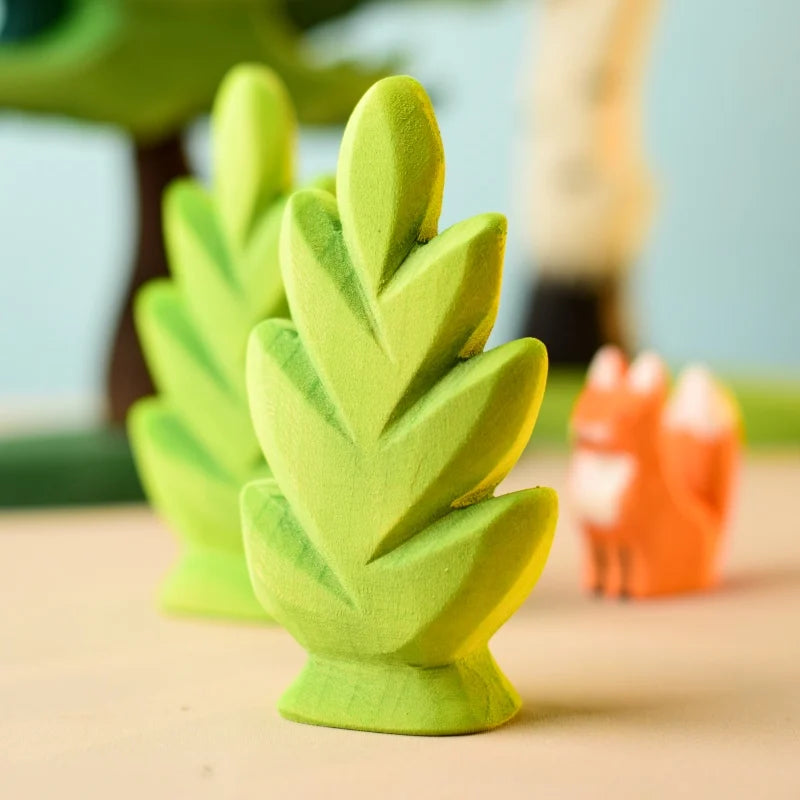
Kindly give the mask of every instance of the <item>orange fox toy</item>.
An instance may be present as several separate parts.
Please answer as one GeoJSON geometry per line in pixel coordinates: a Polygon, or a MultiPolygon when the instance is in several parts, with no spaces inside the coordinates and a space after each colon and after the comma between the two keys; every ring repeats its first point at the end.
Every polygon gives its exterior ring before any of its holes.
{"type": "Polygon", "coordinates": [[[609,346],[598,351],[589,369],[586,385],[577,401],[571,422],[575,451],[569,476],[570,493],[587,542],[584,584],[595,593],[619,597],[642,597],[701,590],[715,584],[715,567],[738,464],[740,432],[736,404],[703,367],[694,366],[684,369],[668,401],[668,374],[660,358],[651,352],[640,355],[629,368],[621,351],[609,346]]]}

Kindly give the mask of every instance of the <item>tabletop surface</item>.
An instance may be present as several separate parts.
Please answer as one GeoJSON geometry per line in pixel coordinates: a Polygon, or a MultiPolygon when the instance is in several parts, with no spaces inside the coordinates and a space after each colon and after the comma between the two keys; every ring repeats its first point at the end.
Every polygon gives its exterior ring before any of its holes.
{"type": "MultiPolygon", "coordinates": [[[[277,628],[164,618],[153,609],[153,590],[175,556],[176,543],[145,507],[0,514],[0,795],[4,798],[218,798],[355,797],[387,798],[556,797],[572,798],[747,797],[800,799],[800,456],[787,454],[752,457],[744,466],[739,499],[726,555],[723,585],[713,594],[636,603],[585,598],[577,584],[580,540],[565,506],[550,561],[530,599],[492,641],[494,656],[523,697],[524,708],[513,722],[491,733],[447,738],[401,737],[318,728],[284,721],[275,710],[276,700],[300,669],[305,655],[289,635],[277,628]]],[[[564,488],[566,459],[545,454],[525,459],[506,482],[507,489],[539,484],[564,488]]]]}

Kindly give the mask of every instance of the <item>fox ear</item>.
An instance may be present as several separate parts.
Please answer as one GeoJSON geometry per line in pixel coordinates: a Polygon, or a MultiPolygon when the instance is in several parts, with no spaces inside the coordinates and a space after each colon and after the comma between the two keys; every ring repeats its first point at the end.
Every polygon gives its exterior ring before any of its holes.
{"type": "Polygon", "coordinates": [[[662,360],[656,353],[650,351],[640,354],[635,360],[628,371],[627,380],[629,388],[637,394],[646,395],[665,391],[667,382],[667,370],[662,360]]]}
{"type": "Polygon", "coordinates": [[[598,389],[611,390],[622,382],[626,367],[626,360],[620,349],[612,345],[605,345],[597,351],[590,364],[588,371],[587,384],[598,389]]]}

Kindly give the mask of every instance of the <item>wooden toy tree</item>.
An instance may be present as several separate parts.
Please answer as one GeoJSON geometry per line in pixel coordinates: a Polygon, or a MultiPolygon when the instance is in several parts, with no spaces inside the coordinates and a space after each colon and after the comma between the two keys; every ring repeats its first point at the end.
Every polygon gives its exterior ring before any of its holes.
{"type": "Polygon", "coordinates": [[[142,480],[150,499],[182,539],[182,557],[163,588],[162,603],[170,611],[233,616],[264,616],[253,594],[245,563],[239,522],[238,495],[245,482],[268,472],[253,432],[246,400],[244,372],[247,336],[255,323],[268,317],[288,315],[278,260],[278,237],[282,212],[293,180],[296,125],[291,100],[277,77],[264,67],[244,66],[233,69],[220,89],[213,113],[214,186],[210,192],[194,180],[184,179],[171,186],[165,198],[164,220],[172,278],[152,281],[143,288],[137,300],[137,322],[147,360],[160,394],[138,402],[131,411],[129,429],[142,480]]]}
{"type": "Polygon", "coordinates": [[[629,344],[622,301],[624,277],[638,256],[652,210],[652,188],[642,142],[642,89],[648,44],[659,0],[545,0],[539,22],[539,45],[533,89],[532,132],[527,146],[531,154],[525,189],[529,194],[531,265],[536,269],[536,283],[524,332],[543,339],[554,364],[587,364],[602,343],[629,344]]]}
{"type": "Polygon", "coordinates": [[[181,140],[185,125],[207,110],[224,74],[238,62],[253,61],[273,67],[287,86],[303,123],[343,122],[364,90],[385,71],[346,63],[327,65],[316,63],[302,40],[302,30],[345,12],[357,3],[341,0],[332,4],[309,0],[201,0],[5,0],[0,35],[0,107],[115,125],[127,132],[133,141],[138,235],[134,264],[110,348],[107,385],[108,409],[113,422],[123,423],[130,404],[153,390],[134,329],[132,299],[139,287],[150,279],[167,274],[160,215],[161,196],[171,181],[188,173],[181,140]]]}
{"type": "Polygon", "coordinates": [[[248,484],[242,496],[245,545],[256,593],[266,608],[311,653],[307,666],[279,703],[282,715],[301,722],[388,732],[443,734],[483,730],[503,723],[516,712],[520,700],[488,652],[487,641],[527,596],[543,568],[555,527],[558,506],[554,492],[539,487],[494,498],[494,489],[518,459],[534,426],[546,381],[547,357],[542,343],[528,338],[483,352],[498,306],[506,225],[503,216],[485,213],[436,234],[443,189],[443,150],[434,114],[422,87],[409,77],[379,81],[360,101],[345,130],[338,166],[336,198],[321,189],[296,192],[287,204],[281,236],[281,266],[293,321],[274,319],[260,324],[251,336],[247,363],[248,392],[256,432],[275,476],[248,484]]]}

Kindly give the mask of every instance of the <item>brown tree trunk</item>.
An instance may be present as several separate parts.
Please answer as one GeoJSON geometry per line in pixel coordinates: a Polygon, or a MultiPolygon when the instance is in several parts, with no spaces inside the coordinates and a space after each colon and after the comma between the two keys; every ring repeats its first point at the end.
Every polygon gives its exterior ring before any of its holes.
{"type": "Polygon", "coordinates": [[[161,206],[163,192],[171,180],[189,173],[180,136],[176,134],[155,144],[135,145],[135,159],[138,223],[138,236],[136,257],[118,321],[108,364],[107,379],[107,400],[110,419],[113,423],[123,424],[129,407],[138,399],[153,392],[153,387],[142,353],[133,320],[133,299],[140,286],[153,278],[168,274],[162,225],[161,206]]]}
{"type": "Polygon", "coordinates": [[[621,292],[620,279],[612,274],[594,281],[574,279],[563,280],[548,276],[540,278],[533,289],[522,335],[538,338],[547,346],[551,366],[586,366],[600,347],[606,344],[614,344],[628,351],[628,338],[621,306],[621,292]]]}

